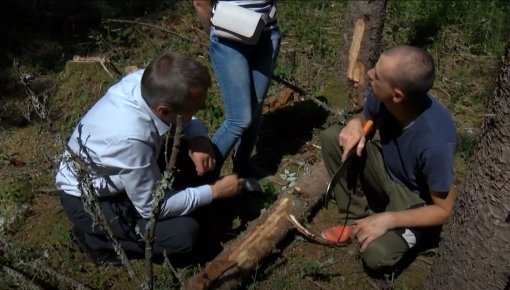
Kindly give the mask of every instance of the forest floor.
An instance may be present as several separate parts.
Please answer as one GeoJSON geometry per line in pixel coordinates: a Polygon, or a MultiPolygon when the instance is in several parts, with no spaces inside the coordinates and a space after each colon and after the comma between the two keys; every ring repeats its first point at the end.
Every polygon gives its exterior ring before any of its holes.
{"type": "MultiPolygon", "coordinates": [[[[98,99],[115,79],[136,67],[143,67],[147,60],[162,50],[169,49],[190,55],[207,65],[207,37],[200,29],[196,17],[188,4],[180,4],[178,12],[151,14],[132,23],[117,23],[105,25],[108,34],[90,36],[103,51],[87,61],[69,61],[57,71],[31,70],[29,63],[13,64],[12,69],[17,76],[35,71],[35,80],[30,83],[36,98],[26,97],[27,87],[13,79],[7,90],[11,97],[1,99],[0,114],[0,173],[1,233],[10,250],[0,251],[0,265],[20,270],[46,289],[68,289],[73,287],[48,275],[48,271],[56,271],[94,289],[135,289],[124,268],[97,267],[90,263],[69,238],[69,225],[53,189],[53,177],[62,143],[79,118],[94,101],[98,99]],[[37,101],[43,105],[43,109],[34,105],[37,101]],[[42,263],[32,267],[34,261],[42,263]]],[[[315,104],[311,98],[321,99],[338,112],[346,102],[336,96],[343,95],[337,73],[342,22],[337,19],[345,7],[330,1],[311,1],[306,8],[298,11],[289,1],[281,3],[281,19],[283,42],[276,73],[308,92],[306,96],[294,94],[283,104],[271,108],[269,102],[254,161],[274,176],[262,181],[266,194],[261,196],[245,196],[240,201],[239,216],[232,220],[232,226],[225,241],[233,239],[291,184],[294,176],[299,177],[321,158],[317,133],[338,121],[339,114],[330,114],[315,104]],[[305,15],[316,15],[317,25],[311,26],[297,23],[305,15]]],[[[435,257],[434,250],[421,254],[399,275],[373,279],[364,272],[356,245],[330,247],[312,243],[293,232],[240,288],[251,289],[421,289],[435,257]]],[[[446,33],[439,31],[435,37],[444,42],[428,44],[438,63],[438,78],[432,92],[452,111],[458,128],[459,146],[455,167],[458,184],[466,170],[469,157],[473,150],[484,113],[484,100],[492,94],[493,81],[498,69],[498,57],[489,53],[473,53],[468,44],[456,39],[456,32],[446,33]]],[[[200,266],[178,269],[177,280],[170,269],[160,265],[156,267],[157,289],[178,289],[182,280],[201,270],[200,266]]],[[[222,120],[222,109],[217,88],[214,84],[208,99],[209,109],[199,114],[215,129],[222,120]]],[[[317,230],[337,224],[336,205],[330,204],[316,212],[309,225],[317,230]]],[[[399,24],[395,17],[389,17],[384,32],[385,48],[405,42],[394,35],[399,24]]],[[[20,282],[8,275],[4,267],[0,272],[0,289],[18,289],[20,282]]],[[[269,101],[281,99],[288,93],[286,85],[274,81],[269,94],[269,101]]],[[[136,272],[143,273],[143,261],[132,261],[136,272]]],[[[54,46],[46,45],[39,50],[51,50],[54,46]]]]}

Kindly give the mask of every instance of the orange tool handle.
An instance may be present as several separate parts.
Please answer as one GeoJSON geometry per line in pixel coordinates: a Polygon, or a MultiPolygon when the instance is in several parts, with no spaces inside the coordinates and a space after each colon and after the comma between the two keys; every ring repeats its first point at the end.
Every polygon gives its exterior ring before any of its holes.
{"type": "Polygon", "coordinates": [[[367,135],[370,131],[373,125],[373,121],[371,120],[367,120],[363,127],[363,131],[364,135],[367,135]]]}

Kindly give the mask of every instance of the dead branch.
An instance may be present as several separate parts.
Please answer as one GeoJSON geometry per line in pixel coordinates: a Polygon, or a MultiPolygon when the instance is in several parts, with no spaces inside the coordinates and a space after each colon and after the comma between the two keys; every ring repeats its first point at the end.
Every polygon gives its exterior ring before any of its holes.
{"type": "Polygon", "coordinates": [[[44,288],[36,284],[22,273],[17,270],[7,266],[1,266],[0,271],[1,272],[3,272],[20,284],[21,288],[33,290],[39,290],[44,288]]]}
{"type": "Polygon", "coordinates": [[[288,213],[287,218],[293,225],[297,230],[307,238],[320,244],[331,246],[345,246],[350,244],[346,242],[342,243],[336,243],[325,239],[308,229],[304,226],[296,219],[294,215],[288,213]]]}
{"type": "MultiPolygon", "coordinates": [[[[115,236],[107,219],[100,207],[98,198],[92,182],[92,178],[88,170],[88,167],[82,159],[66,144],[64,148],[66,148],[66,152],[70,153],[70,158],[74,163],[77,170],[78,178],[78,186],[81,193],[81,197],[83,202],[84,208],[91,217],[93,221],[93,226],[100,225],[106,231],[108,236],[112,242],[116,253],[119,255],[123,264],[126,268],[130,278],[135,281],[139,280],[137,279],[133,268],[127,256],[120,243],[115,236]]],[[[82,146],[81,150],[87,150],[84,144],[79,144],[82,146]]],[[[138,286],[143,284],[138,282],[138,286]]]]}
{"type": "MultiPolygon", "coordinates": [[[[128,20],[116,19],[105,19],[104,22],[118,23],[131,24],[136,24],[144,26],[162,31],[170,34],[177,37],[181,38],[181,39],[191,43],[197,43],[197,41],[194,39],[189,38],[181,35],[175,32],[163,27],[149,23],[137,21],[128,20]]],[[[204,46],[207,44],[198,42],[199,44],[204,46]]]]}
{"type": "Polygon", "coordinates": [[[32,88],[31,83],[34,79],[34,77],[28,74],[23,74],[20,79],[20,83],[26,88],[25,94],[26,92],[27,98],[26,102],[28,108],[24,115],[25,118],[29,121],[31,120],[30,116],[32,110],[29,108],[32,107],[35,112],[42,121],[48,116],[48,110],[46,106],[48,98],[48,93],[57,87],[55,86],[49,88],[38,94],[36,94],[32,88]]]}
{"type": "MultiPolygon", "coordinates": [[[[28,274],[35,276],[41,275],[42,273],[58,282],[62,286],[58,289],[75,289],[90,290],[90,288],[56,271],[51,268],[39,258],[40,259],[35,259],[32,254],[28,254],[22,251],[18,246],[7,240],[4,236],[0,235],[0,251],[17,257],[15,261],[11,262],[4,260],[0,261],[5,265],[3,269],[4,271],[6,266],[8,271],[21,279],[29,281],[28,274]],[[18,276],[20,275],[25,277],[18,276]]],[[[33,285],[39,287],[39,286],[32,282],[33,285]]],[[[32,288],[36,290],[41,288],[32,288]]]]}
{"type": "Polygon", "coordinates": [[[417,260],[421,261],[430,266],[434,263],[433,262],[423,257],[419,256],[415,258],[417,259],[415,260],[417,260]]]}
{"type": "Polygon", "coordinates": [[[272,79],[279,83],[280,83],[284,85],[303,96],[307,96],[316,104],[323,109],[331,114],[336,115],[340,115],[345,114],[343,110],[339,112],[335,110],[329,106],[324,102],[321,101],[316,97],[299,87],[285,80],[279,76],[275,75],[273,75],[272,79]]]}
{"type": "Polygon", "coordinates": [[[324,163],[320,162],[312,166],[308,172],[301,177],[298,183],[300,191],[289,191],[284,194],[260,217],[249,225],[248,229],[240,236],[229,244],[227,248],[206,266],[204,270],[189,279],[186,285],[187,289],[207,289],[211,287],[222,289],[231,289],[238,285],[267,258],[294,227],[287,217],[291,213],[297,220],[301,222],[307,219],[310,212],[322,201],[328,181],[324,163]]]}
{"type": "Polygon", "coordinates": [[[170,134],[167,135],[165,146],[165,158],[167,162],[167,165],[162,178],[151,193],[153,198],[152,214],[146,226],[144,237],[145,245],[145,286],[148,286],[148,289],[153,289],[154,281],[152,258],[153,254],[153,247],[155,236],[155,231],[156,223],[161,211],[161,205],[167,191],[172,188],[174,177],[174,173],[173,173],[179,149],[182,132],[182,120],[181,115],[178,115],[176,121],[176,129],[175,134],[173,137],[173,145],[170,159],[167,159],[167,155],[169,143],[170,134]]]}
{"type": "Polygon", "coordinates": [[[64,275],[54,270],[40,260],[40,259],[32,261],[26,262],[21,261],[16,263],[16,265],[25,266],[32,269],[34,271],[43,272],[47,275],[53,278],[59,282],[59,289],[64,289],[93,290],[89,287],[84,285],[79,282],[64,275]]]}
{"type": "Polygon", "coordinates": [[[113,76],[107,68],[106,65],[106,61],[107,61],[106,57],[90,56],[92,57],[84,57],[76,55],[74,55],[72,61],[70,62],[78,62],[76,63],[83,62],[81,63],[94,62],[99,63],[101,66],[105,71],[112,79],[116,79],[117,78],[113,76]]]}
{"type": "Polygon", "coordinates": [[[174,276],[180,284],[181,286],[181,288],[183,288],[185,284],[182,280],[181,276],[173,266],[170,261],[167,254],[166,250],[164,250],[163,255],[164,257],[163,266],[169,268],[174,276]]]}
{"type": "Polygon", "coordinates": [[[61,191],[57,190],[59,189],[53,188],[39,187],[41,188],[37,188],[35,191],[42,194],[51,195],[59,195],[57,194],[61,191]]]}
{"type": "Polygon", "coordinates": [[[331,290],[333,288],[328,287],[322,283],[318,283],[320,282],[314,280],[310,277],[305,277],[305,279],[321,289],[327,290],[331,290]]]}
{"type": "Polygon", "coordinates": [[[372,287],[377,290],[379,290],[382,288],[370,278],[366,278],[367,283],[372,287]]]}

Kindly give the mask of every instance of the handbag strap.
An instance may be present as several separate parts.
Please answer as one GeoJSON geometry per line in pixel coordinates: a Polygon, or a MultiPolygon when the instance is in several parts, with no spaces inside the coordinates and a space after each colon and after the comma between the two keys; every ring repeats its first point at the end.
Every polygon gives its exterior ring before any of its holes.
{"type": "Polygon", "coordinates": [[[265,23],[266,24],[271,22],[275,20],[276,18],[276,6],[273,4],[269,13],[265,14],[262,15],[262,18],[265,23]]]}

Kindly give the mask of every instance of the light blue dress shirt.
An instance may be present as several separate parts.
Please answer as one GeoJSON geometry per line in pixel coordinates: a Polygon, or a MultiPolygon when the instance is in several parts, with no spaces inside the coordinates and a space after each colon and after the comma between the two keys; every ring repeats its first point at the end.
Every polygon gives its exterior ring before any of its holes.
{"type": "MultiPolygon", "coordinates": [[[[153,199],[151,193],[161,176],[157,161],[164,139],[163,135],[171,128],[155,116],[141,96],[140,86],[143,70],[139,70],[126,76],[110,88],[107,92],[86,114],[81,120],[71,136],[68,144],[72,151],[80,155],[88,164],[98,196],[111,196],[125,191],[137,210],[143,218],[150,218],[153,199]]],[[[161,208],[161,218],[175,216],[184,215],[203,205],[209,204],[212,200],[212,192],[210,184],[191,188],[180,191],[171,191],[167,192],[161,208]]],[[[65,151],[63,160],[56,175],[56,185],[58,189],[75,196],[82,196],[78,187],[77,170],[69,159],[70,154],[65,151]]],[[[194,118],[183,127],[184,138],[191,138],[199,136],[207,136],[207,129],[200,120],[194,118]]]]}

